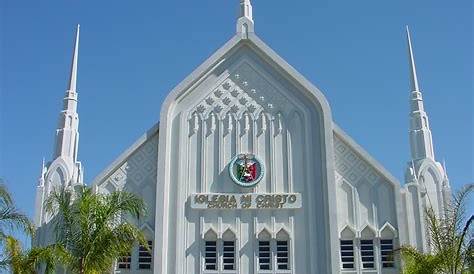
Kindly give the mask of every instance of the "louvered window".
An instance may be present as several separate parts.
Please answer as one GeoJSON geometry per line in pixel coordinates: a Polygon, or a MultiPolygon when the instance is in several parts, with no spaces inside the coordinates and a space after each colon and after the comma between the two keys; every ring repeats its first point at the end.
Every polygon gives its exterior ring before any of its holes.
{"type": "Polygon", "coordinates": [[[141,245],[139,247],[138,267],[138,269],[151,269],[152,261],[152,241],[148,241],[148,245],[149,251],[145,246],[141,245]]]}
{"type": "Polygon", "coordinates": [[[373,268],[375,267],[374,248],[373,240],[361,240],[360,248],[361,248],[360,252],[361,254],[362,268],[367,269],[373,268]]]}
{"type": "Polygon", "coordinates": [[[280,270],[288,270],[289,268],[289,256],[288,241],[277,240],[277,254],[276,259],[277,257],[277,269],[280,270]]]}
{"type": "Polygon", "coordinates": [[[226,270],[235,270],[235,241],[223,241],[223,269],[226,270]]]}
{"type": "Polygon", "coordinates": [[[382,267],[385,268],[390,268],[394,267],[393,247],[393,240],[391,239],[381,239],[380,241],[381,245],[380,247],[381,253],[381,257],[382,267]]]}
{"type": "Polygon", "coordinates": [[[354,244],[353,240],[341,240],[340,242],[341,256],[342,268],[345,269],[352,269],[355,267],[354,262],[354,244]]]}
{"type": "Polygon", "coordinates": [[[271,270],[271,256],[270,241],[265,240],[261,240],[259,241],[258,252],[258,261],[259,269],[262,270],[271,270]]]}
{"type": "Polygon", "coordinates": [[[117,263],[118,263],[118,268],[121,269],[130,269],[131,267],[131,254],[129,253],[124,256],[120,257],[117,263]]]}
{"type": "Polygon", "coordinates": [[[205,270],[217,270],[217,241],[205,241],[205,270]]]}

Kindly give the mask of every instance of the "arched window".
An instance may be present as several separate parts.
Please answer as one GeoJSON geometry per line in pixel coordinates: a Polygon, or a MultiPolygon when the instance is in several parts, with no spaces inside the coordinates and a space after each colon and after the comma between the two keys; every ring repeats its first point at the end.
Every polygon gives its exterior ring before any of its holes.
{"type": "Polygon", "coordinates": [[[204,256],[204,269],[207,270],[216,270],[218,269],[218,265],[217,258],[218,260],[217,247],[217,234],[212,230],[210,230],[205,234],[204,239],[205,245],[204,256]]]}
{"type": "Polygon", "coordinates": [[[229,229],[222,235],[222,250],[223,270],[235,270],[236,268],[236,238],[234,233],[229,229]]]}
{"type": "Polygon", "coordinates": [[[279,270],[289,270],[290,268],[290,264],[289,257],[290,259],[289,248],[289,237],[288,233],[284,230],[282,229],[277,233],[276,240],[276,269],[279,270]]]}
{"type": "Polygon", "coordinates": [[[265,230],[264,230],[258,234],[258,269],[261,270],[270,270],[272,269],[271,242],[271,236],[269,232],[265,230]]]}
{"type": "Polygon", "coordinates": [[[360,246],[360,254],[362,266],[363,269],[374,269],[375,267],[375,255],[374,244],[375,232],[368,226],[367,225],[361,233],[360,246]]]}
{"type": "Polygon", "coordinates": [[[344,269],[355,269],[355,263],[354,244],[355,234],[353,230],[352,230],[348,227],[347,227],[341,232],[340,241],[340,246],[341,268],[344,269]]]}

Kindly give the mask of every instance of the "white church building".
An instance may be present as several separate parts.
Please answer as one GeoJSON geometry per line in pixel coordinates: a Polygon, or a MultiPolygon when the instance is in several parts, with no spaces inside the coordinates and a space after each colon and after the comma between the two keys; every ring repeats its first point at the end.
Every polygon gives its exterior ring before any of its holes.
{"type": "MultiPolygon", "coordinates": [[[[409,135],[411,154],[407,164],[405,180],[403,185],[333,121],[330,106],[323,92],[307,80],[259,38],[255,32],[250,0],[241,0],[235,35],[172,90],[161,106],[160,121],[149,130],[98,175],[90,185],[99,193],[108,193],[118,190],[134,192],[143,198],[149,209],[149,216],[138,221],[152,247],[151,253],[138,245],[116,263],[116,273],[197,274],[254,274],[400,273],[400,257],[391,253],[401,245],[408,244],[426,252],[430,249],[423,214],[424,207],[430,204],[439,215],[452,194],[445,169],[435,158],[431,131],[418,82],[410,35],[407,28],[408,50],[411,84],[408,92],[410,108],[409,135]]],[[[50,162],[44,163],[37,190],[35,222],[39,228],[35,244],[40,245],[51,241],[50,218],[43,209],[43,202],[56,186],[72,187],[83,184],[83,168],[77,158],[79,137],[78,94],[76,87],[79,37],[78,27],[69,84],[64,99],[56,135],[54,154],[50,162]]]]}

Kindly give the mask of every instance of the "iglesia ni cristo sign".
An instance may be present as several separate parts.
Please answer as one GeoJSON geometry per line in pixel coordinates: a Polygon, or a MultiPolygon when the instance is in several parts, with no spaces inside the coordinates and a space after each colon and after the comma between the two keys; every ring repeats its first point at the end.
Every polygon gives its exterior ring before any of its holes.
{"type": "Polygon", "coordinates": [[[191,208],[198,209],[294,209],[302,207],[302,199],[300,193],[286,193],[270,194],[248,193],[202,193],[198,194],[192,194],[190,197],[191,208]]]}

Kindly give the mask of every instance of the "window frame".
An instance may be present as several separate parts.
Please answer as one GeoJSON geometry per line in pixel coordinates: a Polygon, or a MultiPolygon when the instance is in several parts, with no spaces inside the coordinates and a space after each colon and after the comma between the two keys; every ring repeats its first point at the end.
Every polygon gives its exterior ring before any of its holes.
{"type": "Polygon", "coordinates": [[[146,250],[146,248],[141,244],[139,244],[138,248],[137,267],[138,270],[152,270],[153,268],[153,240],[147,240],[147,243],[150,249],[150,251],[146,250]],[[149,262],[145,261],[141,261],[141,259],[148,259],[151,261],[149,262]],[[150,267],[145,267],[148,265],[150,267]]]}
{"type": "Polygon", "coordinates": [[[372,270],[377,269],[377,258],[376,253],[377,255],[376,249],[375,238],[371,238],[371,239],[367,238],[363,238],[359,240],[359,259],[361,264],[360,265],[362,270],[372,270]],[[364,255],[363,252],[370,252],[373,254],[371,255],[364,255]],[[372,260],[366,261],[364,261],[364,258],[370,258],[371,256],[372,260]],[[366,267],[365,264],[372,264],[372,266],[370,267],[366,267]],[[371,249],[364,249],[364,247],[371,247],[371,249]],[[365,242],[367,243],[362,243],[365,242]]]}
{"type": "MultiPolygon", "coordinates": [[[[341,264],[340,266],[341,270],[354,270],[357,268],[356,257],[357,259],[356,252],[356,242],[354,238],[350,239],[348,238],[342,238],[338,240],[340,241],[339,242],[340,256],[339,256],[341,264]],[[344,262],[343,257],[349,257],[350,259],[350,256],[343,256],[342,252],[343,252],[342,246],[349,246],[349,244],[345,244],[341,243],[344,241],[351,242],[350,246],[353,248],[350,250],[351,253],[352,251],[352,261],[350,262],[344,262]],[[345,264],[352,264],[352,267],[344,267],[345,264]]],[[[345,252],[349,252],[349,251],[345,250],[343,251],[345,252]]]]}
{"type": "Polygon", "coordinates": [[[121,256],[118,260],[117,258],[117,267],[115,268],[125,270],[130,270],[132,265],[132,252],[130,251],[125,256],[121,256]],[[123,260],[126,259],[126,261],[123,260]],[[125,267],[122,267],[123,266],[125,267]]]}
{"type": "Polygon", "coordinates": [[[382,269],[392,269],[396,267],[395,262],[396,264],[396,261],[394,255],[395,240],[392,238],[381,238],[380,241],[380,265],[382,269]],[[391,249],[384,249],[383,246],[388,246],[386,245],[391,245],[391,249]],[[392,243],[383,243],[383,241],[389,241],[392,243]],[[392,260],[384,260],[384,256],[385,258],[389,258],[392,260]],[[390,254],[384,254],[384,252],[390,252],[390,254]],[[385,264],[391,264],[391,266],[385,266],[385,264]]]}

